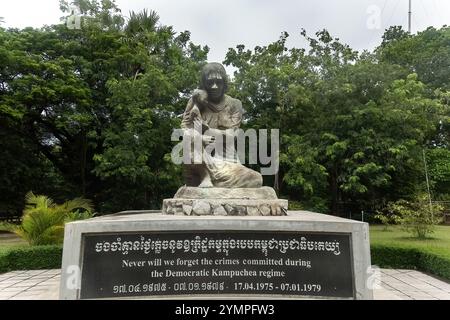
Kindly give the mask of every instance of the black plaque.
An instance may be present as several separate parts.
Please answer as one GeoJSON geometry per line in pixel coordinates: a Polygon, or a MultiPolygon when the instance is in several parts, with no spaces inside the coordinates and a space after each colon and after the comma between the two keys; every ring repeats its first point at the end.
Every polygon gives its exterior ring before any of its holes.
{"type": "Polygon", "coordinates": [[[100,234],[84,234],[83,239],[82,277],[80,299],[140,296],[229,295],[304,296],[337,297],[350,298],[354,297],[354,285],[352,265],[351,234],[287,232],[220,231],[187,231],[182,232],[155,232],[100,234]]]}

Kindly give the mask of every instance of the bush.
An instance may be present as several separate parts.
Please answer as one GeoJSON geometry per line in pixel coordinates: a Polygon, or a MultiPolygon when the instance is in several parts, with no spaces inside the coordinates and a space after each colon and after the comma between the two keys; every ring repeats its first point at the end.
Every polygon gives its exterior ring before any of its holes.
{"type": "Polygon", "coordinates": [[[377,211],[377,213],[374,218],[381,222],[384,227],[383,228],[384,231],[388,231],[390,225],[398,224],[400,221],[399,217],[396,215],[389,212],[387,212],[377,211]]]}
{"type": "Polygon", "coordinates": [[[0,273],[17,270],[28,270],[51,269],[56,269],[61,268],[62,254],[62,246],[50,245],[48,246],[41,246],[19,247],[13,248],[0,252],[0,273]]]}
{"type": "Polygon", "coordinates": [[[288,210],[304,210],[304,208],[301,202],[293,200],[289,200],[288,205],[288,210]]]}
{"type": "Polygon", "coordinates": [[[416,269],[424,272],[428,272],[433,274],[450,280],[450,259],[431,253],[416,248],[394,247],[379,245],[371,245],[371,254],[372,264],[385,268],[410,269],[416,269]]]}
{"type": "Polygon", "coordinates": [[[417,198],[417,200],[413,202],[402,200],[389,203],[384,214],[378,214],[377,216],[385,226],[387,230],[387,225],[394,223],[398,223],[401,224],[405,231],[409,232],[419,239],[425,239],[430,234],[434,232],[434,226],[442,222],[442,213],[443,209],[442,206],[436,205],[430,206],[426,199],[426,196],[422,195],[417,198]]]}
{"type": "Polygon", "coordinates": [[[92,205],[90,200],[79,198],[67,201],[62,204],[55,204],[52,199],[43,195],[35,195],[30,191],[25,197],[26,205],[23,214],[21,224],[17,225],[9,223],[4,223],[1,227],[9,231],[13,232],[26,241],[31,245],[51,245],[62,244],[64,236],[64,224],[68,222],[89,218],[93,216],[92,211],[92,205]]]}

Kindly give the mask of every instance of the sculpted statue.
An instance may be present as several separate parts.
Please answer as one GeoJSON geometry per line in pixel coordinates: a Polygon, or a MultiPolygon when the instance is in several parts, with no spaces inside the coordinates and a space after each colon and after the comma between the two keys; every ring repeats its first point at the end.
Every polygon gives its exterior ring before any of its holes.
{"type": "Polygon", "coordinates": [[[189,101],[185,110],[181,126],[185,131],[185,135],[191,133],[201,136],[203,160],[199,163],[184,164],[185,181],[187,186],[207,188],[208,187],[237,188],[258,188],[262,186],[262,178],[261,174],[242,165],[239,161],[235,151],[235,132],[241,124],[243,113],[242,103],[238,100],[226,95],[228,80],[224,67],[218,63],[208,63],[203,67],[201,75],[200,89],[194,91],[193,95],[189,101]],[[217,152],[212,154],[203,152],[204,148],[215,144],[217,152]],[[216,143],[220,144],[218,149],[216,143]]]}

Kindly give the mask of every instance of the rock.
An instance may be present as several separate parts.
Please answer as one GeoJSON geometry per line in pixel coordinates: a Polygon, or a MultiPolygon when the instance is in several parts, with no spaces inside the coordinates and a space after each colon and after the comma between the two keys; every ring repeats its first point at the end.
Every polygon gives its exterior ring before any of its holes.
{"type": "Polygon", "coordinates": [[[247,215],[247,211],[245,206],[236,206],[235,209],[237,213],[238,216],[243,216],[247,215]]]}
{"type": "Polygon", "coordinates": [[[178,198],[174,199],[165,199],[163,202],[163,214],[178,214],[178,211],[182,211],[184,215],[189,216],[193,215],[240,216],[248,215],[252,216],[271,215],[285,215],[288,205],[287,200],[279,199],[271,200],[273,199],[213,199],[178,198]]]}
{"type": "Polygon", "coordinates": [[[214,215],[225,216],[227,215],[227,211],[225,210],[223,206],[219,205],[218,207],[214,209],[213,213],[214,215]]]}
{"type": "Polygon", "coordinates": [[[271,206],[271,215],[276,216],[281,215],[277,212],[280,211],[281,211],[277,205],[273,204],[271,206]]]}
{"type": "Polygon", "coordinates": [[[247,207],[247,215],[252,216],[260,216],[261,214],[258,208],[256,207],[247,207]]]}
{"type": "Polygon", "coordinates": [[[166,205],[165,212],[169,215],[173,215],[174,213],[173,207],[169,205],[167,207],[166,205]]]}
{"type": "Polygon", "coordinates": [[[236,211],[235,213],[235,208],[229,204],[226,204],[222,207],[224,207],[227,213],[227,215],[237,215],[236,211]]]}
{"type": "Polygon", "coordinates": [[[227,214],[231,216],[245,216],[247,213],[246,207],[244,206],[238,205],[234,205],[226,204],[224,205],[226,212],[227,210],[227,214]]]}
{"type": "Polygon", "coordinates": [[[189,215],[193,214],[192,213],[193,208],[192,207],[191,205],[182,205],[183,210],[184,214],[189,215]]]}
{"type": "Polygon", "coordinates": [[[195,201],[194,204],[193,209],[193,213],[197,215],[208,215],[211,213],[211,209],[210,204],[204,201],[195,201]]]}
{"type": "Polygon", "coordinates": [[[265,216],[269,216],[271,212],[271,210],[269,206],[267,205],[261,205],[259,209],[262,215],[265,216]]]}

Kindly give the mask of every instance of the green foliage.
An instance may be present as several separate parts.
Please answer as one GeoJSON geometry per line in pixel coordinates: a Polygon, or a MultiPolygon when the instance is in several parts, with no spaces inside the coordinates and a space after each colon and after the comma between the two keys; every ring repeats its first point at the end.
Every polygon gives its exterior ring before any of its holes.
{"type": "Polygon", "coordinates": [[[60,0],[60,10],[69,16],[73,13],[70,12],[71,5],[73,5],[80,9],[82,26],[85,27],[90,25],[102,30],[117,30],[124,26],[124,17],[120,14],[121,10],[117,6],[114,0],[103,0],[99,2],[98,0],[60,0]]]}
{"type": "MultiPolygon", "coordinates": [[[[0,140],[1,154],[0,191],[8,201],[0,200],[0,211],[16,216],[23,203],[23,195],[31,189],[50,194],[60,201],[78,193],[93,200],[98,210],[105,213],[131,208],[140,209],[160,207],[161,199],[172,195],[181,182],[181,172],[166,160],[172,145],[170,139],[172,128],[180,124],[176,116],[184,109],[189,92],[196,86],[201,65],[205,62],[208,48],[192,45],[188,31],[176,35],[171,27],[160,25],[157,14],[152,11],[132,12],[127,24],[113,1],[74,1],[80,7],[83,20],[81,30],[70,30],[63,24],[38,29],[10,30],[0,29],[0,140]]],[[[69,1],[61,1],[61,9],[69,15],[69,1]]]]}
{"type": "Polygon", "coordinates": [[[407,269],[415,269],[431,273],[450,280],[450,259],[427,251],[415,248],[396,246],[375,245],[371,244],[371,264],[384,268],[407,269]]]}
{"type": "Polygon", "coordinates": [[[372,264],[387,268],[395,268],[416,269],[427,272],[450,279],[450,226],[435,226],[435,232],[432,238],[422,239],[414,238],[400,226],[392,226],[390,232],[384,232],[382,226],[374,226],[370,225],[370,237],[372,264]]]}
{"type": "MultiPolygon", "coordinates": [[[[401,67],[379,60],[376,55],[367,53],[359,54],[340,42],[325,31],[317,32],[315,38],[302,34],[309,43],[310,49],[308,53],[304,49],[286,48],[287,33],[283,33],[279,40],[267,46],[256,47],[254,51],[246,50],[244,46],[238,46],[228,52],[225,63],[237,68],[232,92],[245,101],[244,105],[248,107],[247,126],[255,128],[266,127],[281,129],[280,169],[281,191],[290,198],[299,199],[310,209],[338,213],[338,204],[342,202],[356,203],[361,209],[375,210],[383,207],[385,203],[400,198],[408,199],[422,189],[423,169],[421,158],[421,147],[438,138],[440,134],[439,123],[448,116],[449,106],[436,95],[431,95],[426,85],[418,80],[418,76],[401,67]]],[[[385,40],[390,42],[402,35],[390,35],[385,40]]]]}
{"type": "Polygon", "coordinates": [[[388,231],[390,225],[396,225],[396,224],[400,223],[400,217],[396,215],[396,214],[388,210],[384,211],[384,212],[379,210],[375,216],[374,218],[381,222],[382,223],[384,227],[383,231],[388,231]]]}
{"type": "Polygon", "coordinates": [[[95,166],[92,172],[103,181],[106,186],[98,203],[102,211],[114,211],[132,208],[159,208],[163,198],[172,196],[178,186],[182,184],[180,168],[176,167],[166,156],[171,152],[172,144],[170,140],[172,129],[179,126],[180,122],[174,115],[183,111],[188,94],[196,85],[198,70],[205,59],[207,50],[188,44],[189,34],[185,33],[176,38],[170,27],[157,26],[158,20],[156,13],[144,11],[138,14],[132,12],[122,39],[135,50],[141,59],[131,77],[120,79],[110,79],[107,83],[109,97],[108,104],[111,109],[111,118],[115,120],[104,128],[102,135],[103,142],[101,151],[92,155],[95,166]]]}
{"type": "Polygon", "coordinates": [[[396,217],[395,219],[404,227],[406,231],[412,233],[416,238],[423,239],[434,232],[434,226],[442,222],[442,207],[438,205],[431,205],[427,202],[426,195],[419,197],[415,202],[411,202],[403,200],[399,200],[388,204],[387,210],[390,215],[396,217]]]}
{"type": "Polygon", "coordinates": [[[0,252],[0,273],[18,270],[27,270],[50,269],[56,269],[61,268],[62,254],[62,246],[49,245],[47,246],[19,247],[6,250],[0,252]]]}
{"type": "MultiPolygon", "coordinates": [[[[191,91],[198,85],[199,70],[206,61],[209,48],[191,43],[189,31],[177,33],[172,27],[160,24],[158,13],[151,10],[130,13],[129,17],[124,17],[114,1],[76,0],[82,16],[81,30],[69,30],[64,23],[39,29],[27,28],[21,30],[0,28],[0,190],[0,211],[2,215],[18,215],[23,205],[23,197],[28,190],[34,190],[60,201],[78,194],[93,200],[98,212],[107,213],[128,209],[160,208],[162,199],[171,196],[182,183],[181,168],[170,161],[172,129],[179,126],[179,120],[191,91]]],[[[310,48],[287,48],[288,35],[285,31],[275,42],[249,50],[242,45],[228,51],[224,63],[236,68],[230,94],[242,100],[246,112],[245,128],[277,128],[281,129],[280,172],[274,177],[265,177],[265,185],[273,184],[282,196],[300,202],[304,209],[337,214],[349,212],[342,204],[349,204],[357,211],[374,212],[399,199],[413,200],[414,195],[425,190],[422,150],[425,150],[433,199],[448,200],[450,181],[448,169],[450,133],[449,28],[430,29],[412,36],[398,26],[386,30],[382,44],[373,52],[358,53],[325,30],[310,36],[304,30],[300,33],[310,48]]],[[[62,0],[59,5],[65,15],[71,15],[68,1],[62,0]]]]}
{"type": "Polygon", "coordinates": [[[447,43],[450,39],[450,27],[446,26],[438,30],[432,27],[430,27],[414,36],[408,35],[399,27],[392,27],[386,31],[382,44],[377,50],[381,60],[390,63],[399,65],[411,72],[416,72],[419,76],[419,80],[429,85],[433,88],[443,88],[450,89],[450,83],[448,75],[450,72],[450,48],[447,43]]]}
{"type": "Polygon", "coordinates": [[[64,224],[76,220],[84,219],[92,217],[92,206],[90,201],[82,198],[76,198],[59,205],[54,203],[52,199],[46,196],[40,195],[35,195],[30,191],[26,196],[26,206],[23,212],[22,221],[20,225],[10,224],[4,224],[7,230],[13,232],[25,240],[31,245],[46,245],[62,243],[64,236],[64,224]],[[77,209],[85,209],[82,213],[77,209]]]}
{"type": "Polygon", "coordinates": [[[440,147],[431,149],[426,152],[426,158],[429,174],[431,189],[435,200],[440,200],[449,201],[450,197],[447,195],[450,194],[450,150],[447,148],[440,147]]]}
{"type": "Polygon", "coordinates": [[[292,210],[303,210],[303,205],[298,201],[292,200],[291,199],[288,203],[289,208],[287,209],[292,210]]]}

